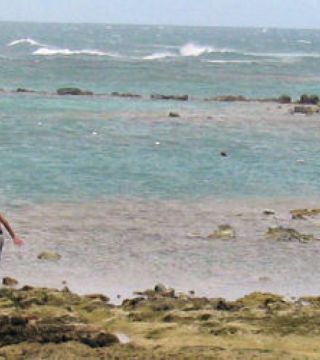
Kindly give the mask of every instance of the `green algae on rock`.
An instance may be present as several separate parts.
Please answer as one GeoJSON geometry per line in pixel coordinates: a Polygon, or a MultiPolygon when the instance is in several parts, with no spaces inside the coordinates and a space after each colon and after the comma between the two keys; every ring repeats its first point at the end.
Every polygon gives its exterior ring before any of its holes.
{"type": "Polygon", "coordinates": [[[41,260],[52,261],[57,261],[61,259],[61,255],[55,252],[52,252],[46,251],[41,253],[36,257],[41,260]]]}
{"type": "Polygon", "coordinates": [[[2,284],[5,286],[9,286],[9,287],[18,285],[18,281],[16,279],[9,277],[4,277],[2,280],[2,284]]]}
{"type": "Polygon", "coordinates": [[[235,230],[229,225],[227,224],[223,224],[225,225],[219,225],[217,230],[215,230],[212,234],[208,235],[208,239],[220,239],[227,240],[235,238],[236,236],[235,230]]]}
{"type": "Polygon", "coordinates": [[[280,226],[280,227],[269,228],[266,234],[266,237],[277,241],[297,241],[302,243],[306,243],[317,239],[312,235],[303,234],[294,229],[290,228],[285,228],[280,226]]]}
{"type": "Polygon", "coordinates": [[[296,220],[297,219],[306,219],[306,218],[320,215],[320,209],[316,208],[312,208],[314,209],[295,209],[290,211],[290,213],[292,217],[292,219],[296,220]]]}
{"type": "Polygon", "coordinates": [[[194,297],[174,292],[169,293],[167,288],[159,285],[155,289],[142,292],[140,297],[126,300],[119,306],[110,305],[108,297],[98,294],[82,296],[72,293],[69,289],[59,290],[25,286],[20,289],[0,288],[0,358],[9,359],[80,359],[165,359],[236,359],[240,360],[261,359],[283,359],[288,360],[317,359],[320,352],[319,338],[320,332],[320,305],[319,297],[305,297],[293,302],[271,293],[256,292],[231,302],[221,298],[194,297]],[[121,341],[116,334],[120,334],[127,341],[121,341]]]}

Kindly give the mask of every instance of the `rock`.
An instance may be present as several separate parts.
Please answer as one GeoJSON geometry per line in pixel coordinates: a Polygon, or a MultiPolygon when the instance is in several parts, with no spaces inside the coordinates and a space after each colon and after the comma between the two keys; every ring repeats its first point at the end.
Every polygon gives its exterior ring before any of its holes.
{"type": "Polygon", "coordinates": [[[285,305],[287,304],[283,297],[269,293],[254,292],[241,298],[236,301],[235,304],[242,306],[240,307],[260,308],[264,308],[270,306],[270,304],[278,304],[285,305]]]}
{"type": "Polygon", "coordinates": [[[110,299],[106,296],[102,294],[88,294],[90,295],[85,295],[85,297],[91,300],[101,300],[99,301],[104,302],[106,303],[110,301],[110,299]]]}
{"type": "Polygon", "coordinates": [[[189,97],[188,95],[165,95],[157,94],[153,94],[149,97],[153,100],[171,100],[184,101],[188,101],[189,97]]]}
{"type": "Polygon", "coordinates": [[[310,217],[320,215],[320,209],[316,209],[299,209],[291,210],[290,213],[292,217],[292,219],[296,220],[297,219],[305,219],[308,217],[310,217]]]}
{"type": "Polygon", "coordinates": [[[282,104],[288,104],[292,102],[292,98],[290,96],[286,95],[282,95],[278,98],[278,102],[282,104]]]}
{"type": "Polygon", "coordinates": [[[220,152],[220,156],[225,157],[227,157],[229,155],[225,152],[220,152]]]}
{"type": "Polygon", "coordinates": [[[33,93],[36,91],[32,90],[23,88],[17,88],[16,91],[18,93],[33,93]]]}
{"type": "Polygon", "coordinates": [[[52,317],[40,319],[35,318],[31,320],[27,317],[20,315],[11,316],[5,315],[1,315],[0,320],[0,346],[12,345],[28,341],[28,342],[49,343],[49,342],[57,344],[72,341],[80,342],[93,348],[110,346],[119,343],[118,338],[114,335],[85,324],[71,322],[65,317],[52,317]]]}
{"type": "Polygon", "coordinates": [[[167,289],[164,285],[160,283],[160,284],[155,285],[154,290],[156,293],[163,293],[167,291],[167,289]]]}
{"type": "Polygon", "coordinates": [[[142,296],[146,297],[147,299],[164,298],[175,298],[175,290],[172,288],[167,288],[162,284],[158,284],[153,288],[155,289],[148,289],[144,291],[142,291],[134,292],[135,295],[142,296]]]}
{"type": "Polygon", "coordinates": [[[304,94],[300,96],[299,104],[316,105],[319,103],[319,96],[315,95],[310,95],[304,94]]]}
{"type": "Polygon", "coordinates": [[[142,98],[142,96],[137,94],[127,93],[112,92],[112,94],[111,95],[115,97],[130,98],[142,98]]]}
{"type": "Polygon", "coordinates": [[[294,229],[290,228],[286,228],[279,226],[281,227],[269,228],[266,234],[266,237],[277,241],[298,241],[302,243],[306,243],[315,240],[315,237],[312,235],[308,235],[300,233],[294,229]]]}
{"type": "Polygon", "coordinates": [[[298,113],[306,115],[311,115],[320,111],[319,107],[315,106],[310,106],[298,105],[294,107],[293,112],[294,113],[298,113]]]}
{"type": "Polygon", "coordinates": [[[180,117],[179,113],[175,112],[170,112],[169,115],[169,117],[176,118],[180,117]]]}
{"type": "Polygon", "coordinates": [[[264,215],[275,215],[275,211],[271,209],[265,209],[263,212],[264,215]]]}
{"type": "Polygon", "coordinates": [[[223,225],[219,225],[217,230],[215,231],[206,238],[211,239],[220,239],[227,240],[235,238],[236,236],[235,230],[229,225],[227,224],[223,225]]]}
{"type": "Polygon", "coordinates": [[[61,255],[55,252],[51,252],[47,251],[45,252],[43,252],[38,255],[37,258],[41,260],[53,261],[57,261],[61,259],[61,255]]]}
{"type": "Polygon", "coordinates": [[[2,281],[2,284],[6,286],[10,286],[9,287],[18,285],[18,281],[16,279],[8,277],[4,277],[2,281]]]}
{"type": "Polygon", "coordinates": [[[57,90],[57,94],[60,95],[93,95],[93,92],[89,91],[84,91],[78,88],[60,88],[57,90]]]}
{"type": "Polygon", "coordinates": [[[228,102],[235,102],[246,101],[250,101],[250,100],[243,96],[239,95],[233,96],[235,95],[225,95],[221,96],[218,96],[206,99],[204,100],[211,101],[228,102]]]}

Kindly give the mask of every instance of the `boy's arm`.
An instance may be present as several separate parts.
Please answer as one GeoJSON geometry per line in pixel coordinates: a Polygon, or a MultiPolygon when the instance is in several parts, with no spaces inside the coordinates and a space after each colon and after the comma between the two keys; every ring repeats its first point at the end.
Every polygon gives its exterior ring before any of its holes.
{"type": "Polygon", "coordinates": [[[23,244],[23,240],[18,237],[17,236],[9,223],[4,216],[0,214],[0,223],[2,223],[10,235],[15,244],[20,246],[21,245],[23,244]]]}

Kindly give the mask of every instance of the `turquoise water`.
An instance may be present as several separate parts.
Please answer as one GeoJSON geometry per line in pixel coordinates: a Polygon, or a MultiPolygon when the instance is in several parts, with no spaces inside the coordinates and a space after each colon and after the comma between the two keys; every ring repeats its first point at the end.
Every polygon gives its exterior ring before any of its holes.
{"type": "Polygon", "coordinates": [[[25,200],[83,200],[113,197],[129,197],[190,199],[210,197],[224,198],[290,196],[298,194],[302,196],[317,194],[319,174],[319,121],[317,117],[301,123],[301,118],[286,114],[287,110],[273,109],[266,120],[258,120],[256,112],[268,113],[262,105],[212,105],[210,110],[207,105],[199,105],[197,111],[185,105],[180,109],[185,115],[179,119],[169,119],[163,108],[148,110],[145,101],[138,101],[132,106],[125,100],[108,102],[104,99],[89,99],[28,96],[3,96],[0,101],[1,111],[0,130],[2,158],[2,173],[0,187],[7,198],[25,200]],[[229,154],[227,158],[219,156],[222,150],[229,154]],[[300,158],[307,160],[303,165],[296,163],[300,158]]]}
{"type": "Polygon", "coordinates": [[[268,111],[266,107],[249,104],[240,105],[205,103],[202,98],[222,94],[239,94],[256,97],[275,96],[286,93],[295,97],[304,92],[319,93],[320,31],[303,30],[161,27],[137,26],[26,24],[0,23],[0,87],[9,90],[21,87],[53,93],[60,86],[75,86],[105,94],[115,91],[136,93],[146,96],[143,100],[117,99],[106,96],[74,98],[45,95],[23,95],[3,93],[0,98],[0,128],[2,159],[2,173],[0,185],[4,200],[25,200],[30,201],[96,199],[113,197],[180,198],[230,197],[311,196],[318,191],[319,164],[318,125],[316,118],[304,124],[289,114],[289,109],[268,111]],[[181,94],[189,94],[192,99],[186,103],[152,101],[147,98],[153,92],[181,94]],[[167,119],[168,111],[179,111],[183,116],[179,119],[167,119]],[[297,159],[307,159],[303,167],[296,164],[297,159]],[[220,151],[231,153],[228,158],[221,158],[220,151]]]}

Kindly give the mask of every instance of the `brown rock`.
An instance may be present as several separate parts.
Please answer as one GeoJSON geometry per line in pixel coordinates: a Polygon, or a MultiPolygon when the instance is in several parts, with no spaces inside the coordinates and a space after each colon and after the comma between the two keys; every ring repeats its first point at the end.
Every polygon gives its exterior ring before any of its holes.
{"type": "Polygon", "coordinates": [[[18,285],[18,281],[16,279],[8,277],[4,277],[2,281],[2,283],[3,285],[11,287],[14,286],[18,285]]]}

